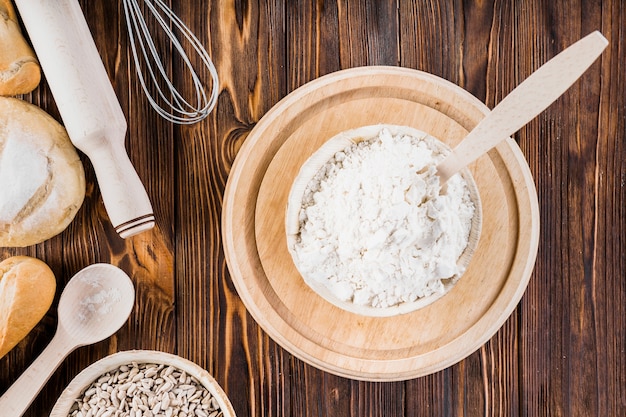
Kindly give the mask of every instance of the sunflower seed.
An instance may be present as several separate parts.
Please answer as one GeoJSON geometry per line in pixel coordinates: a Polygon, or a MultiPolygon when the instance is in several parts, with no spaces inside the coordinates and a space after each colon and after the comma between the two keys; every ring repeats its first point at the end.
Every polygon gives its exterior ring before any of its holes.
{"type": "Polygon", "coordinates": [[[73,404],[67,417],[153,417],[157,416],[174,417],[222,417],[223,413],[215,397],[197,380],[183,370],[161,364],[142,364],[134,362],[122,366],[97,378],[73,404]]]}

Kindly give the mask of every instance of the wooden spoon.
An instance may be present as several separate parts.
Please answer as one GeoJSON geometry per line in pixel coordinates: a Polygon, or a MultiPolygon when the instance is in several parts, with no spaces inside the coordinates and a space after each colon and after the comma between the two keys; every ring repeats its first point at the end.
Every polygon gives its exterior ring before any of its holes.
{"type": "Polygon", "coordinates": [[[58,326],[55,336],[43,352],[5,393],[0,399],[1,415],[8,417],[17,417],[22,415],[63,360],[76,348],[101,341],[115,333],[127,320],[134,304],[135,294],[134,287],[129,277],[121,269],[109,264],[94,264],[81,270],[69,281],[60,298],[58,309],[58,326]]]}
{"type": "Polygon", "coordinates": [[[518,86],[498,104],[438,166],[437,170],[442,184],[463,168],[510,136],[534,118],[558,98],[577,80],[598,57],[609,43],[600,32],[595,31],[570,46],[542,66],[518,86]]]}

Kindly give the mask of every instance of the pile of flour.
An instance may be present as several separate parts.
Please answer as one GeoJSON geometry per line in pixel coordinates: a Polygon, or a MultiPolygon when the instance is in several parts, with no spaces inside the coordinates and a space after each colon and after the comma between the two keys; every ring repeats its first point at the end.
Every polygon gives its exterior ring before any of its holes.
{"type": "Polygon", "coordinates": [[[305,278],[322,283],[339,299],[361,305],[384,308],[445,291],[442,280],[455,279],[463,273],[457,263],[468,242],[472,219],[475,209],[467,184],[459,174],[448,180],[445,193],[440,193],[441,189],[435,169],[437,163],[443,156],[436,146],[437,140],[431,136],[415,137],[400,134],[394,136],[384,127],[375,138],[358,143],[336,154],[312,179],[305,190],[299,217],[300,229],[291,252],[298,269],[305,278]]]}

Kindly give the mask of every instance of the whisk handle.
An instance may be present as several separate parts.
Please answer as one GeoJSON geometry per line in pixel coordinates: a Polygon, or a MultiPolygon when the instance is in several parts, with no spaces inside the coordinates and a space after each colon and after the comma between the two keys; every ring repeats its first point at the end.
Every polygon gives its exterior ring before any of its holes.
{"type": "Polygon", "coordinates": [[[124,144],[127,126],[125,117],[89,29],[78,0],[16,0],[16,4],[43,70],[72,143],[89,157],[94,167],[105,205],[112,224],[120,235],[125,238],[154,226],[153,211],[146,192],[125,151],[124,144]]]}

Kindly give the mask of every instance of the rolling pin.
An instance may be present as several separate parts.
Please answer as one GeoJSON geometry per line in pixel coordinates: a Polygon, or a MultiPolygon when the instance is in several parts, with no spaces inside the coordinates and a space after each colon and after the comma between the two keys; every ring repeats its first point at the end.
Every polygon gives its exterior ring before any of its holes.
{"type": "Polygon", "coordinates": [[[124,144],[127,128],[127,123],[80,6],[77,0],[15,0],[16,4],[58,108],[65,127],[74,146],[88,156],[94,168],[107,213],[116,231],[123,239],[154,227],[155,222],[152,207],[146,191],[126,152],[124,144]]]}

